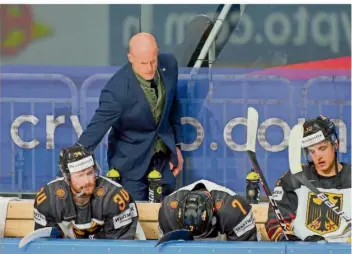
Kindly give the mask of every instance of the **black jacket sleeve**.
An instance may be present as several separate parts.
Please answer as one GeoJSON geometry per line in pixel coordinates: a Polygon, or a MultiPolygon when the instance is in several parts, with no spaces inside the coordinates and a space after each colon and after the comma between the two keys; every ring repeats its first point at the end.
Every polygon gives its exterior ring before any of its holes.
{"type": "MultiPolygon", "coordinates": [[[[293,234],[291,224],[292,221],[295,217],[298,204],[298,199],[297,195],[294,190],[297,182],[292,176],[290,172],[286,172],[277,182],[272,194],[285,221],[292,234],[293,234]]],[[[265,224],[265,226],[269,239],[273,241],[280,241],[280,239],[285,239],[281,236],[283,236],[282,229],[279,223],[276,218],[275,213],[269,205],[268,210],[268,218],[265,224]]]]}
{"type": "Polygon", "coordinates": [[[116,97],[115,93],[111,90],[114,83],[118,82],[116,76],[115,76],[109,80],[108,83],[102,91],[100,95],[99,102],[99,106],[96,111],[93,117],[87,127],[79,138],[77,142],[83,145],[88,149],[93,151],[103,138],[113,124],[117,122],[120,118],[122,113],[122,108],[121,104],[120,99],[116,97]]]}

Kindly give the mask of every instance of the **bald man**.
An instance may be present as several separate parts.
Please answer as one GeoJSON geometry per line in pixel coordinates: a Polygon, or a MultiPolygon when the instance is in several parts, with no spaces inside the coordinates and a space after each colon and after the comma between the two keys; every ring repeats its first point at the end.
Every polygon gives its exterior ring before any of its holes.
{"type": "Polygon", "coordinates": [[[120,174],[121,183],[135,200],[148,200],[148,183],[147,176],[155,168],[161,175],[162,193],[164,197],[175,190],[175,177],[183,168],[183,159],[180,147],[181,141],[179,106],[176,98],[178,75],[178,66],[175,57],[171,54],[159,53],[157,44],[154,37],[147,33],[138,33],[130,39],[128,56],[129,62],[116,72],[114,76],[110,79],[101,92],[99,106],[89,124],[77,142],[81,144],[90,150],[94,150],[111,127],[108,139],[108,147],[107,156],[109,167],[118,170],[120,174]]]}

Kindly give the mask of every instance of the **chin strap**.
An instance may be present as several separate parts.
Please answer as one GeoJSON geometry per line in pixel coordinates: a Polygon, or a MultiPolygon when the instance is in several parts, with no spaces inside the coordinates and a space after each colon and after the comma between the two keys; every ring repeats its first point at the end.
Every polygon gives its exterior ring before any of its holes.
{"type": "Polygon", "coordinates": [[[335,161],[334,159],[335,172],[337,180],[337,189],[341,189],[341,184],[342,186],[341,179],[341,174],[339,172],[338,168],[337,155],[337,151],[335,151],[335,161]]]}

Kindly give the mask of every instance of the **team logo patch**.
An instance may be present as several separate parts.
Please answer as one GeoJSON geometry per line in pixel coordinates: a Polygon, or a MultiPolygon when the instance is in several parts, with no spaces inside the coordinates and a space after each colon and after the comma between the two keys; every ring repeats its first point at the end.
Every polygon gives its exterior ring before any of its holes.
{"type": "Polygon", "coordinates": [[[169,208],[176,209],[177,209],[178,203],[178,201],[176,200],[172,200],[169,205],[171,207],[169,208]]]}
{"type": "Polygon", "coordinates": [[[221,210],[221,209],[223,205],[223,201],[221,200],[217,200],[215,203],[215,207],[217,211],[221,210]]]}
{"type": "Polygon", "coordinates": [[[58,188],[57,188],[55,192],[57,197],[60,198],[64,198],[66,194],[65,190],[61,187],[60,187],[58,188]]]}
{"type": "Polygon", "coordinates": [[[95,189],[95,196],[98,197],[102,197],[105,193],[105,188],[102,186],[101,186],[95,189]]]}
{"type": "Polygon", "coordinates": [[[156,191],[158,194],[162,194],[162,187],[159,186],[156,190],[156,191]]]}
{"type": "MultiPolygon", "coordinates": [[[[313,193],[309,191],[306,218],[306,227],[312,231],[322,235],[336,231],[340,227],[341,219],[333,210],[329,208],[313,193]]],[[[325,193],[329,201],[335,205],[341,210],[343,203],[343,194],[329,193],[325,193]]]]}
{"type": "Polygon", "coordinates": [[[74,152],[73,155],[75,157],[83,156],[83,153],[80,151],[76,151],[78,152],[74,152]]]}

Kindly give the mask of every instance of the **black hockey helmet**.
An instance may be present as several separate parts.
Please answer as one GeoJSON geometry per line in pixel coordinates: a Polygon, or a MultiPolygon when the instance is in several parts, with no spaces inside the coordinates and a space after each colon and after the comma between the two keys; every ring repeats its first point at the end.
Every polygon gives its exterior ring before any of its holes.
{"type": "Polygon", "coordinates": [[[302,143],[303,148],[305,148],[311,145],[313,145],[320,142],[324,140],[334,141],[338,139],[335,124],[327,118],[323,116],[318,116],[318,117],[314,119],[308,120],[303,124],[304,131],[303,140],[303,145],[302,143]]]}
{"type": "Polygon", "coordinates": [[[201,191],[194,191],[189,193],[178,203],[178,223],[180,227],[190,230],[196,238],[200,238],[204,237],[211,232],[213,224],[213,201],[211,197],[209,192],[201,191]]]}
{"type": "Polygon", "coordinates": [[[60,170],[65,178],[68,182],[71,174],[77,172],[81,171],[93,166],[97,176],[99,174],[99,170],[95,158],[94,154],[88,150],[80,144],[75,144],[75,145],[68,147],[62,149],[60,153],[59,160],[59,166],[60,170]]]}

